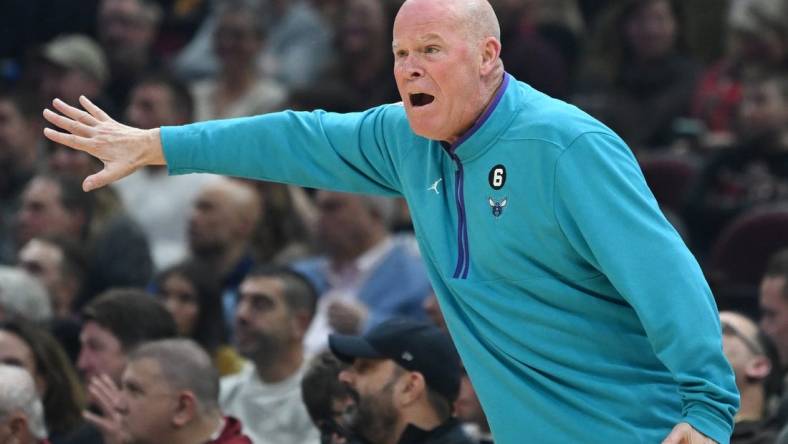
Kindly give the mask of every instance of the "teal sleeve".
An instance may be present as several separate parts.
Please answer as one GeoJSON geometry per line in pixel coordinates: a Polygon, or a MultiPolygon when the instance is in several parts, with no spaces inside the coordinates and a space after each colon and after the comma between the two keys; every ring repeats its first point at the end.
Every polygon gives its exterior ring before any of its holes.
{"type": "Polygon", "coordinates": [[[371,109],[362,113],[338,114],[321,111],[309,112],[286,111],[251,117],[204,122],[178,127],[162,127],[161,141],[170,174],[204,172],[295,184],[303,186],[341,191],[396,195],[400,187],[397,171],[396,155],[386,142],[388,135],[383,119],[390,105],[371,109]]]}
{"type": "Polygon", "coordinates": [[[684,420],[701,432],[720,443],[728,443],[739,401],[733,373],[722,351],[721,331],[715,302],[698,264],[674,229],[663,216],[645,181],[634,157],[621,139],[610,134],[600,132],[583,134],[562,153],[556,163],[555,176],[555,214],[561,228],[571,244],[582,257],[606,275],[617,291],[634,309],[657,356],[671,373],[678,385],[684,420]]]}

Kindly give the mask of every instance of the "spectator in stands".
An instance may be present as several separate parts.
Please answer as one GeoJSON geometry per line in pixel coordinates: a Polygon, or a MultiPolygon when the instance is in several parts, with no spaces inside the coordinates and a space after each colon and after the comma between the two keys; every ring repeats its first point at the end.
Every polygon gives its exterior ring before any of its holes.
{"type": "Polygon", "coordinates": [[[507,42],[502,48],[501,57],[507,71],[517,78],[527,83],[540,91],[557,98],[566,98],[569,93],[570,82],[569,73],[569,60],[553,45],[540,34],[537,25],[536,3],[542,2],[525,2],[517,0],[492,0],[491,3],[500,21],[502,41],[507,42]],[[538,64],[533,62],[539,60],[538,64]]]}
{"type": "Polygon", "coordinates": [[[221,178],[204,186],[195,201],[188,223],[188,237],[192,258],[204,263],[211,268],[221,281],[224,313],[229,326],[234,318],[238,286],[255,263],[251,250],[251,239],[260,217],[259,199],[253,188],[242,182],[225,178],[221,178]]]}
{"type": "MultiPolygon", "coordinates": [[[[86,174],[92,174],[102,169],[102,164],[98,159],[81,152],[76,152],[63,145],[46,140],[47,166],[50,174],[69,178],[74,181],[78,181],[86,174]]],[[[105,188],[94,195],[91,216],[94,225],[100,227],[118,214],[124,211],[124,205],[115,186],[105,188]]]]}
{"type": "Polygon", "coordinates": [[[286,91],[278,82],[268,76],[262,75],[254,59],[264,46],[266,31],[262,18],[265,10],[246,0],[226,0],[218,5],[217,18],[218,23],[213,35],[213,50],[219,62],[219,72],[215,78],[202,80],[195,83],[193,87],[195,102],[195,119],[199,121],[261,114],[281,109],[285,105],[286,91]]]}
{"type": "Polygon", "coordinates": [[[113,109],[113,104],[108,104],[102,97],[104,86],[109,79],[109,68],[102,48],[92,39],[84,35],[72,34],[57,37],[43,47],[41,55],[43,61],[39,91],[42,101],[48,104],[55,98],[59,98],[69,103],[78,103],[79,96],[83,95],[99,103],[103,103],[113,109]]]}
{"type": "Polygon", "coordinates": [[[153,53],[152,49],[161,19],[161,9],[157,2],[150,0],[100,0],[97,22],[98,37],[109,62],[110,80],[106,88],[107,93],[114,104],[122,109],[126,104],[128,93],[143,75],[158,68],[160,62],[153,53]]]}
{"type": "Polygon", "coordinates": [[[82,417],[82,411],[85,406],[85,395],[73,365],[55,339],[44,330],[36,325],[21,319],[15,319],[0,323],[0,363],[22,367],[33,377],[37,393],[43,402],[44,416],[50,439],[53,444],[81,444],[86,425],[82,417]]]}
{"type": "Polygon", "coordinates": [[[448,329],[436,296],[433,291],[428,298],[424,300],[423,308],[429,320],[436,326],[442,330],[448,332],[448,329]]]}
{"type": "Polygon", "coordinates": [[[30,181],[23,194],[23,203],[17,217],[18,223],[16,234],[18,245],[22,246],[35,236],[58,235],[86,245],[88,253],[88,276],[83,297],[89,298],[110,287],[117,286],[145,286],[150,279],[152,266],[147,240],[138,225],[123,213],[112,215],[107,221],[99,221],[93,217],[93,196],[83,192],[78,182],[69,178],[40,174],[30,181]]]}
{"type": "Polygon", "coordinates": [[[454,408],[456,416],[463,424],[466,433],[474,439],[477,444],[493,444],[493,438],[490,426],[477,395],[466,372],[463,372],[461,379],[460,388],[457,399],[454,404],[454,408]]]}
{"type": "MultiPolygon", "coordinates": [[[[150,242],[155,268],[159,270],[183,260],[187,254],[187,222],[190,211],[201,188],[216,178],[213,174],[194,174],[179,176],[169,176],[165,167],[150,166],[117,182],[115,187],[130,215],[143,229],[150,242]]],[[[164,125],[179,125],[193,122],[193,101],[187,85],[166,73],[147,75],[132,89],[125,119],[132,125],[142,128],[152,128],[164,125]]]]}
{"type": "MultiPolygon", "coordinates": [[[[456,417],[463,422],[463,427],[468,435],[472,438],[479,444],[493,444],[491,429],[476,392],[472,385],[469,377],[463,369],[458,395],[453,407],[456,417]]],[[[429,319],[433,324],[444,332],[448,333],[447,325],[438,304],[437,298],[433,292],[424,302],[424,309],[429,319]]]]}
{"type": "Polygon", "coordinates": [[[102,403],[108,417],[89,416],[104,430],[115,437],[116,442],[132,442],[140,444],[168,443],[175,444],[253,444],[243,432],[241,423],[235,418],[223,416],[218,404],[219,378],[209,356],[193,341],[182,339],[170,339],[145,343],[131,353],[122,375],[120,392],[112,384],[103,384],[102,389],[108,398],[115,401],[102,403]]]}
{"type": "Polygon", "coordinates": [[[253,187],[257,192],[262,212],[261,217],[254,231],[252,242],[255,258],[262,263],[285,264],[304,257],[314,254],[311,242],[315,228],[318,212],[313,200],[307,193],[305,189],[297,186],[271,182],[246,180],[245,183],[253,187]]]}
{"type": "MultiPolygon", "coordinates": [[[[529,21],[534,23],[539,34],[547,44],[557,50],[566,63],[566,72],[569,79],[573,79],[576,69],[576,65],[580,56],[581,44],[586,27],[587,22],[583,16],[582,7],[583,0],[556,0],[554,1],[535,1],[527,2],[532,4],[533,16],[529,21]]],[[[601,6],[604,2],[600,0],[590,0],[601,6]]]]}
{"type": "Polygon", "coordinates": [[[294,265],[312,280],[320,294],[317,314],[305,341],[308,352],[316,352],[325,347],[328,334],[334,331],[353,335],[394,316],[405,316],[424,318],[422,303],[432,291],[423,264],[408,243],[391,236],[388,226],[394,207],[394,201],[388,198],[323,191],[318,191],[316,199],[320,213],[318,225],[317,242],[324,248],[325,256],[299,261],[294,265]]]}
{"type": "Polygon", "coordinates": [[[77,361],[77,367],[87,385],[90,410],[83,412],[91,426],[82,434],[80,443],[103,444],[114,444],[120,442],[127,442],[126,435],[118,442],[117,430],[108,430],[95,411],[107,416],[113,413],[102,409],[106,386],[117,388],[127,361],[128,354],[136,347],[148,341],[170,338],[177,336],[175,323],[171,316],[161,305],[142,290],[132,289],[111,289],[97,297],[82,309],[83,326],[80,336],[81,347],[77,361]]]}
{"type": "Polygon", "coordinates": [[[142,290],[128,289],[113,289],[99,296],[83,308],[82,313],[84,323],[80,338],[82,346],[77,364],[78,369],[87,383],[105,374],[113,382],[118,383],[127,361],[127,355],[135,347],[144,342],[160,339],[173,338],[178,334],[174,319],[164,307],[142,290]]]}
{"type": "Polygon", "coordinates": [[[0,365],[0,439],[3,443],[26,444],[48,444],[46,427],[44,421],[43,408],[40,400],[36,393],[32,378],[24,369],[14,366],[0,365]]]}
{"type": "Polygon", "coordinates": [[[48,321],[52,316],[51,302],[45,287],[23,269],[14,267],[0,266],[0,320],[7,319],[18,316],[32,321],[41,322],[48,321]]]}
{"type": "Polygon", "coordinates": [[[673,125],[676,119],[689,114],[691,96],[700,67],[695,61],[682,54],[683,46],[679,2],[670,0],[629,0],[614,3],[593,42],[599,46],[588,51],[586,71],[579,80],[576,104],[612,127],[635,150],[665,147],[674,139],[673,125]]]}
{"type": "Polygon", "coordinates": [[[244,362],[234,349],[228,345],[228,330],[222,312],[222,302],[218,279],[210,268],[197,262],[191,261],[175,265],[161,272],[155,279],[155,293],[175,320],[179,336],[193,339],[211,355],[220,376],[237,373],[244,362]]]}
{"type": "Polygon", "coordinates": [[[780,365],[775,367],[783,369],[788,368],[788,286],[788,250],[783,250],[771,257],[760,286],[759,303],[762,315],[761,326],[764,332],[775,344],[779,353],[780,365]]]}
{"type": "MultiPolygon", "coordinates": [[[[788,250],[782,250],[770,258],[760,286],[759,303],[761,314],[760,327],[765,334],[776,346],[779,358],[779,365],[775,364],[774,368],[780,371],[775,373],[784,382],[788,364],[788,250]]],[[[788,397],[784,392],[768,425],[777,429],[782,428],[777,441],[781,444],[788,443],[788,397]]]]}
{"type": "Polygon", "coordinates": [[[299,274],[285,269],[256,269],[247,275],[241,285],[236,317],[236,333],[238,350],[249,360],[240,373],[221,379],[220,404],[224,412],[241,420],[247,426],[246,433],[257,444],[310,444],[319,442],[318,431],[312,424],[302,401],[300,382],[306,367],[303,343],[304,336],[314,314],[316,294],[310,283],[299,274]]]}
{"type": "Polygon", "coordinates": [[[435,326],[406,319],[392,319],[376,326],[363,336],[331,335],[329,341],[331,351],[341,360],[352,365],[340,373],[339,378],[350,386],[357,401],[357,411],[351,425],[351,429],[370,442],[382,444],[409,443],[451,443],[472,444],[471,440],[465,435],[459,422],[452,416],[453,408],[460,386],[461,369],[459,359],[449,336],[435,326]]]}
{"type": "Polygon", "coordinates": [[[84,252],[78,243],[67,239],[55,236],[34,237],[22,247],[19,253],[19,265],[33,275],[46,287],[52,303],[53,313],[54,318],[67,319],[74,318],[77,299],[81,293],[87,272],[87,264],[84,252]]]}
{"type": "Polygon", "coordinates": [[[400,100],[395,84],[391,75],[392,57],[391,51],[382,50],[390,45],[391,24],[381,0],[348,0],[344,7],[334,40],[337,55],[330,66],[327,76],[321,80],[320,86],[335,84],[334,88],[341,88],[347,92],[351,103],[350,108],[355,111],[363,110],[379,104],[396,102],[400,100]]]}
{"type": "Polygon", "coordinates": [[[353,444],[362,441],[353,435],[349,428],[350,422],[356,410],[356,404],[351,389],[339,379],[339,373],[347,368],[347,364],[340,361],[329,351],[324,351],[315,356],[310,362],[309,366],[301,382],[301,390],[304,403],[312,421],[320,431],[321,443],[330,444],[353,444]]]}
{"type": "Polygon", "coordinates": [[[739,107],[735,136],[736,142],[733,146],[717,151],[710,157],[690,192],[685,212],[685,218],[691,230],[690,234],[701,255],[727,224],[744,211],[757,205],[779,202],[788,199],[788,68],[782,70],[752,71],[744,77],[742,102],[739,107]]]}
{"type": "MultiPolygon", "coordinates": [[[[324,66],[331,56],[331,30],[308,0],[271,0],[266,3],[265,15],[257,17],[268,25],[265,46],[257,57],[258,65],[264,74],[274,78],[289,89],[304,87],[316,81],[324,66]]],[[[184,77],[193,79],[215,76],[219,73],[219,64],[212,51],[212,41],[215,30],[219,24],[217,9],[204,21],[194,38],[178,56],[175,63],[178,73],[184,77]]],[[[247,3],[260,4],[260,0],[251,0],[247,3]]]]}
{"type": "Polygon", "coordinates": [[[775,387],[775,376],[779,376],[779,359],[774,345],[757,327],[753,321],[742,315],[734,312],[720,312],[720,319],[723,336],[723,350],[735,373],[736,384],[740,394],[740,407],[735,419],[735,423],[731,443],[766,444],[773,444],[777,431],[767,425],[769,401],[775,387]]]}
{"type": "Polygon", "coordinates": [[[729,11],[727,15],[727,31],[725,53],[721,59],[710,66],[702,75],[694,93],[693,104],[693,115],[701,121],[707,133],[704,137],[704,144],[712,147],[730,144],[735,138],[736,123],[739,105],[742,99],[742,80],[746,69],[756,66],[762,66],[767,69],[776,69],[785,68],[788,60],[788,7],[782,0],[750,0],[737,2],[729,2],[729,11]]]}
{"type": "Polygon", "coordinates": [[[78,303],[87,279],[87,260],[84,250],[78,243],[59,236],[44,236],[31,239],[19,252],[18,264],[45,286],[52,306],[53,317],[48,327],[66,352],[72,362],[76,361],[79,351],[79,333],[81,326],[78,316],[78,303]]]}
{"type": "Polygon", "coordinates": [[[39,159],[39,148],[42,142],[40,136],[40,114],[35,97],[18,89],[13,91],[0,91],[0,263],[13,263],[15,259],[15,249],[13,240],[9,236],[12,231],[12,219],[20,203],[20,196],[27,182],[32,178],[39,159]]]}
{"type": "Polygon", "coordinates": [[[171,60],[191,39],[210,11],[213,0],[176,0],[174,1],[159,2],[163,10],[163,19],[159,30],[155,47],[157,54],[161,55],[165,60],[171,60]]]}
{"type": "Polygon", "coordinates": [[[60,177],[51,177],[43,175],[38,175],[28,184],[22,195],[22,206],[17,214],[16,240],[20,247],[36,236],[43,235],[58,235],[82,241],[88,234],[93,202],[91,197],[83,196],[77,184],[60,177]]]}

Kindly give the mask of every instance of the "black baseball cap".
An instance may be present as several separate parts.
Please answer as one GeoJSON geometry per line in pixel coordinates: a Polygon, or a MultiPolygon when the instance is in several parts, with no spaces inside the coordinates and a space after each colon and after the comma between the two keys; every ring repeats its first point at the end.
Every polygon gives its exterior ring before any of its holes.
{"type": "Polygon", "coordinates": [[[461,363],[451,340],[445,332],[433,325],[424,322],[403,318],[396,318],[384,322],[371,329],[365,334],[361,336],[334,334],[329,335],[329,347],[337,358],[350,364],[357,358],[380,359],[390,359],[409,371],[415,371],[422,374],[428,387],[452,402],[456,399],[459,391],[461,375],[461,363]]]}

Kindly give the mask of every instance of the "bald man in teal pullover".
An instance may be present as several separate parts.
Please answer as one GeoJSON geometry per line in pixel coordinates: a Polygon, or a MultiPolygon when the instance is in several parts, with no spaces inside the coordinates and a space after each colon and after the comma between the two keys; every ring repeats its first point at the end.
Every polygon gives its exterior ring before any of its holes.
{"type": "Polygon", "coordinates": [[[723,354],[716,305],[698,265],[674,229],[663,217],[628,147],[612,131],[577,108],[543,94],[503,72],[497,20],[486,0],[407,0],[398,13],[393,30],[394,73],[403,102],[349,114],[287,112],[144,131],[118,124],[86,99],[80,100],[87,113],[58,101],[53,104],[63,115],[45,110],[47,120],[73,134],[46,129],[45,134],[52,140],[89,152],[103,160],[106,168],[85,180],[85,190],[103,186],[148,164],[166,164],[172,174],[210,172],[344,191],[405,196],[411,210],[416,235],[444,316],[488,418],[497,443],[728,443],[739,401],[733,374],[723,354]]]}

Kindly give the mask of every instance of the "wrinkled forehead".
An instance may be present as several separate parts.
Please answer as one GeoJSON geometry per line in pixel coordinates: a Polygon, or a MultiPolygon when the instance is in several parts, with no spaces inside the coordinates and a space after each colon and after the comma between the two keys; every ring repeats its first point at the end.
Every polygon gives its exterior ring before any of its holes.
{"type": "Polygon", "coordinates": [[[456,8],[448,2],[432,1],[408,1],[402,6],[395,19],[393,30],[393,44],[397,45],[398,41],[405,40],[423,40],[429,37],[437,36],[446,39],[465,25],[464,21],[456,8]]]}

